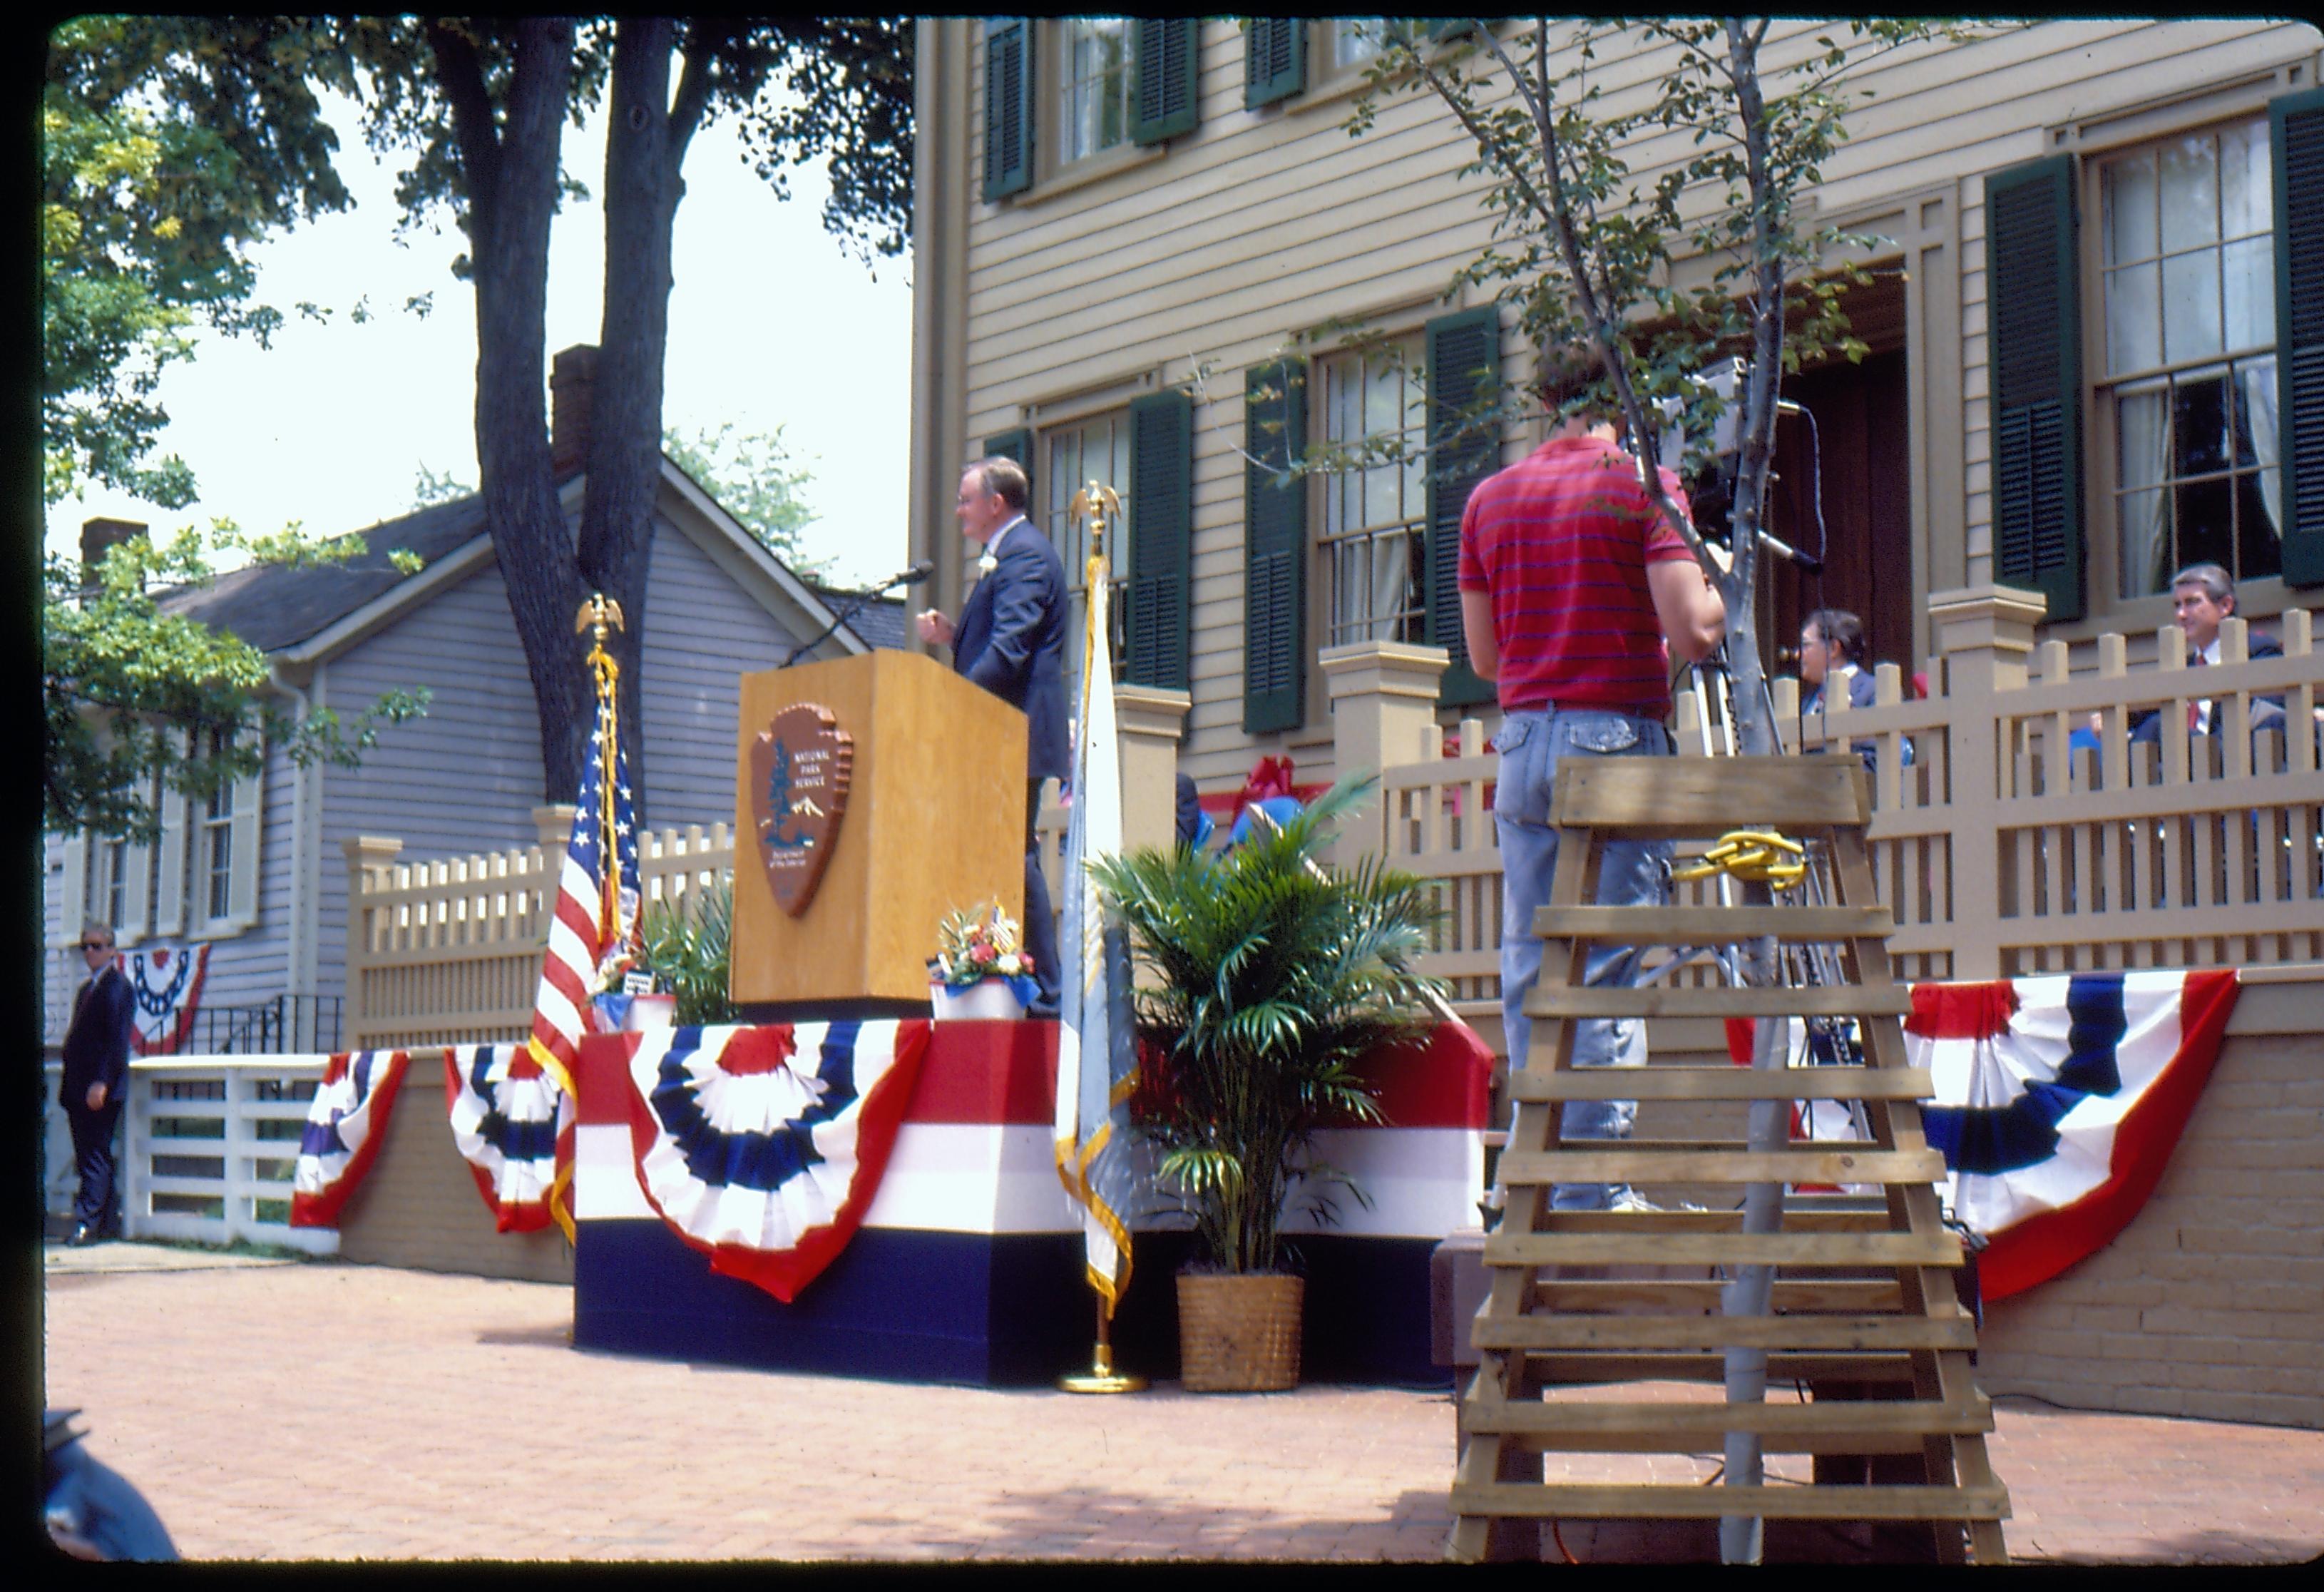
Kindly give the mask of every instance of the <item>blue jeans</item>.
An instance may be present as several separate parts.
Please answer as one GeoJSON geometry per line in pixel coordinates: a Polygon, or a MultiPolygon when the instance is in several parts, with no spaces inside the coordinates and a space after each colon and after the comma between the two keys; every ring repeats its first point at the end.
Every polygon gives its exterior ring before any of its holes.
{"type": "MultiPolygon", "coordinates": [[[[1559,843],[1548,816],[1556,767],[1564,756],[1668,756],[1674,746],[1661,722],[1609,708],[1508,712],[1493,745],[1499,755],[1495,815],[1504,874],[1501,964],[1504,1026],[1511,1069],[1523,1066],[1531,1048],[1531,1022],[1521,1010],[1540,973],[1541,945],[1531,930],[1535,911],[1547,902],[1559,843]]],[[[1655,905],[1667,899],[1668,842],[1615,842],[1604,847],[1595,901],[1610,905],[1655,905]]],[[[1577,1023],[1572,1059],[1575,1067],[1644,1065],[1648,1056],[1644,1021],[1593,1019],[1577,1023]]],[[[1635,1101],[1574,1101],[1563,1107],[1563,1140],[1617,1140],[1629,1137],[1637,1109],[1635,1101]]],[[[1584,980],[1591,985],[1626,985],[1634,977],[1640,948],[1599,948],[1588,953],[1584,980]]],[[[1560,1184],[1552,1190],[1554,1209],[1604,1209],[1628,1190],[1618,1184],[1560,1184]]]]}

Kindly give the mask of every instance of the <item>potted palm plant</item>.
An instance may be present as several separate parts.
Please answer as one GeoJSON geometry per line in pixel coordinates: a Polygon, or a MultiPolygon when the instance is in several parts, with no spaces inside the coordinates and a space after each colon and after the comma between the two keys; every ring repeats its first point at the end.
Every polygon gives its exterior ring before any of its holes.
{"type": "Polygon", "coordinates": [[[1321,863],[1333,825],[1370,791],[1374,779],[1344,779],[1309,808],[1221,856],[1192,847],[1142,849],[1090,865],[1101,892],[1129,929],[1133,952],[1148,972],[1136,998],[1147,1052],[1139,1099],[1141,1133],[1159,1149],[1158,1178],[1193,1218],[1202,1258],[1177,1277],[1184,1382],[1191,1390],[1265,1390],[1296,1384],[1303,1279],[1291,1272],[1280,1226],[1296,1192],[1308,1196],[1329,1216],[1332,1189],[1363,1192],[1314,1155],[1314,1134],[1330,1121],[1379,1122],[1375,1093],[1358,1066],[1370,1051],[1415,1035],[1432,1023],[1442,984],[1413,969],[1438,915],[1432,882],[1383,867],[1375,856],[1347,871],[1321,863]]]}
{"type": "Polygon", "coordinates": [[[723,879],[687,894],[681,902],[660,901],[648,904],[640,921],[641,964],[653,974],[658,986],[674,996],[674,1018],[680,1024],[716,1024],[734,1022],[735,1014],[729,992],[733,893],[732,879],[723,879]]]}

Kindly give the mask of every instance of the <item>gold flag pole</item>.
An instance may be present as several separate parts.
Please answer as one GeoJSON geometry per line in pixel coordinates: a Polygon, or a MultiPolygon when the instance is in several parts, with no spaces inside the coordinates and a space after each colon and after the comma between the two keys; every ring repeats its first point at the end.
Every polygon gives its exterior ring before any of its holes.
{"type": "MultiPolygon", "coordinates": [[[[1115,1371],[1109,1328],[1114,1300],[1093,1283],[1095,1311],[1095,1337],[1091,1368],[1087,1373],[1063,1374],[1056,1384],[1061,1391],[1081,1393],[1123,1393],[1146,1390],[1146,1379],[1115,1371]]],[[[1075,495],[1068,509],[1070,518],[1088,521],[1092,543],[1085,572],[1085,590],[1102,609],[1103,584],[1107,578],[1103,542],[1109,522],[1119,518],[1122,510],[1115,490],[1093,480],[1075,495]]],[[[1085,624],[1083,680],[1086,692],[1095,645],[1107,644],[1098,636],[1096,625],[1085,624]]],[[[1085,734],[1088,727],[1084,721],[1078,732],[1085,734]]]]}

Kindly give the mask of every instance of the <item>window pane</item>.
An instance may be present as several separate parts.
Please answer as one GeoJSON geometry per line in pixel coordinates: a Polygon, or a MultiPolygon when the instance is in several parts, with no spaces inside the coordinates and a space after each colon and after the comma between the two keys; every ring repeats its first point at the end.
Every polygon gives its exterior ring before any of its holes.
{"type": "Polygon", "coordinates": [[[2224,236],[2228,238],[2271,233],[2273,229],[2273,201],[2269,129],[2262,120],[2223,130],[2218,135],[2224,236]]]}
{"type": "Polygon", "coordinates": [[[2102,194],[2105,264],[2112,264],[2150,258],[2159,252],[2156,227],[2155,163],[2153,153],[2150,151],[2108,163],[2103,170],[2102,194]]]}
{"type": "Polygon", "coordinates": [[[2161,364],[2160,266],[2151,264],[2107,273],[2105,288],[2108,371],[2116,373],[2153,368],[2161,364]]]}
{"type": "Polygon", "coordinates": [[[2164,519],[2164,495],[2159,487],[2123,495],[2118,500],[2122,542],[2120,595],[2127,599],[2167,589],[2168,576],[2175,568],[2170,555],[2170,541],[2164,519]]]}
{"type": "Polygon", "coordinates": [[[2229,566],[2239,581],[2281,574],[2281,535],[2274,507],[2281,503],[2280,486],[2273,480],[2277,472],[2270,471],[2264,476],[2240,476],[2236,482],[2236,548],[2235,561],[2229,566]]]}
{"type": "Polygon", "coordinates": [[[2170,362],[2205,357],[2223,352],[2218,255],[2210,250],[2168,258],[2163,263],[2164,356],[2170,362]]]}
{"type": "Polygon", "coordinates": [[[2273,345],[2274,290],[2272,236],[2263,236],[2228,245],[2223,251],[2226,347],[2235,349],[2273,345]]]}
{"type": "Polygon", "coordinates": [[[2232,519],[2235,495],[2227,480],[2217,478],[2178,486],[2173,494],[2179,566],[2200,562],[2217,562],[2233,571],[2236,562],[2232,519]]]}
{"type": "Polygon", "coordinates": [[[2169,457],[2164,391],[2160,383],[2152,383],[2117,395],[2117,467],[2119,482],[2126,489],[2157,485],[2166,478],[2169,457]]]}
{"type": "Polygon", "coordinates": [[[1349,19],[1336,19],[1332,25],[1333,56],[1335,65],[1351,65],[1369,59],[1378,53],[1379,46],[1376,38],[1370,36],[1378,28],[1379,19],[1369,18],[1349,19]]]}
{"type": "Polygon", "coordinates": [[[2174,475],[2184,477],[2225,469],[2229,455],[2226,381],[2223,375],[2179,382],[2173,392],[2172,425],[2174,475]]]}
{"type": "MultiPolygon", "coordinates": [[[[1407,607],[1410,538],[1400,533],[1381,538],[1375,543],[1373,558],[1372,613],[1385,619],[1400,620],[1407,607]]],[[[1401,624],[1383,625],[1379,633],[1385,639],[1404,641],[1401,624]]]]}
{"type": "Polygon", "coordinates": [[[2240,467],[2272,467],[2279,463],[2278,403],[2279,396],[2275,359],[2271,356],[2237,363],[2235,394],[2236,464],[2240,467]]]}
{"type": "Polygon", "coordinates": [[[2196,134],[2162,145],[2160,169],[2163,245],[2167,251],[2218,240],[2218,206],[2215,143],[2209,134],[2196,134]]]}

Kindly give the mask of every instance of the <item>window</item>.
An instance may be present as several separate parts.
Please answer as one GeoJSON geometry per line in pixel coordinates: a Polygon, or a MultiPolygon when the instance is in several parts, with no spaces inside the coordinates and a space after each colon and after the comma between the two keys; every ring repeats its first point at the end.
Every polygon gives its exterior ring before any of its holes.
{"type": "Polygon", "coordinates": [[[204,914],[212,921],[226,919],[231,910],[234,851],[235,785],[223,782],[205,803],[197,853],[198,899],[202,900],[204,914]]]}
{"type": "Polygon", "coordinates": [[[1102,178],[1123,165],[1139,163],[1132,147],[1151,151],[1198,126],[1200,18],[1056,18],[987,17],[984,44],[982,196],[989,202],[1028,191],[1056,178],[1070,179],[1064,187],[1102,178]]]}
{"type": "Polygon", "coordinates": [[[1333,69],[1358,67],[1379,53],[1382,18],[1337,18],[1327,23],[1329,60],[1333,69]]]}
{"type": "Polygon", "coordinates": [[[2111,427],[2116,467],[2111,486],[2119,557],[2119,595],[2126,599],[2167,590],[2173,571],[2193,562],[2217,562],[2240,581],[2281,571],[2282,506],[2278,431],[2273,219],[2267,122],[2262,117],[2183,135],[2102,161],[2098,171],[2103,319],[2096,415],[2111,427]]]}
{"type": "MultiPolygon", "coordinates": [[[[1068,510],[1077,493],[1092,481],[1112,487],[1124,502],[1126,522],[1130,497],[1130,430],[1127,411],[1118,411],[1043,433],[1047,466],[1040,501],[1041,523],[1065,563],[1069,593],[1069,676],[1079,679],[1079,639],[1085,625],[1089,533],[1086,521],[1075,522],[1068,510]]],[[[1110,526],[1104,552],[1109,567],[1109,635],[1116,677],[1120,679],[1127,626],[1128,573],[1131,566],[1127,524],[1110,526]]]]}
{"type": "Polygon", "coordinates": [[[1061,76],[1060,162],[1078,161],[1124,143],[1130,138],[1136,89],[1136,59],[1130,19],[1120,17],[1071,18],[1062,24],[1065,49],[1061,76]]]}
{"type": "Polygon", "coordinates": [[[132,928],[127,921],[126,897],[131,858],[131,846],[126,838],[97,837],[94,840],[97,888],[94,894],[95,915],[114,928],[117,935],[132,928]]]}
{"type": "Polygon", "coordinates": [[[1425,613],[1417,546],[1426,511],[1425,460],[1421,457],[1424,396],[1415,346],[1399,349],[1400,358],[1352,353],[1323,360],[1320,371],[1322,441],[1327,449],[1352,449],[1369,439],[1400,439],[1412,455],[1403,460],[1333,473],[1323,479],[1322,545],[1327,597],[1325,646],[1368,640],[1418,643],[1424,640],[1425,613]]]}

